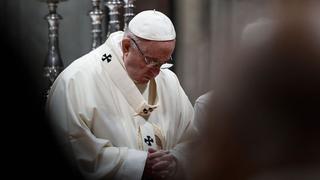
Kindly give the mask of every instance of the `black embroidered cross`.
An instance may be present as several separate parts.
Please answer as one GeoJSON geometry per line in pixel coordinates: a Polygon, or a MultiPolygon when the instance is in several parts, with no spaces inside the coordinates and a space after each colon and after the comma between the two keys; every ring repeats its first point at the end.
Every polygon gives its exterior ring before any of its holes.
{"type": "Polygon", "coordinates": [[[108,64],[111,60],[112,56],[113,55],[109,54],[108,57],[105,53],[102,57],[102,61],[105,61],[107,59],[108,64]]]}
{"type": "Polygon", "coordinates": [[[149,136],[146,137],[148,138],[144,138],[144,142],[149,146],[153,145],[151,143],[155,142],[154,141],[150,136],[149,136]]]}

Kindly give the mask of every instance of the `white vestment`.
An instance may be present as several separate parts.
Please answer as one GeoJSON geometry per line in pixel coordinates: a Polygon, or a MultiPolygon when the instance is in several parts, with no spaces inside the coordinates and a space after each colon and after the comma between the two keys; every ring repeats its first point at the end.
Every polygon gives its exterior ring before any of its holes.
{"type": "Polygon", "coordinates": [[[110,35],[107,41],[101,46],[75,61],[60,74],[51,89],[47,103],[47,110],[55,128],[62,141],[71,151],[80,170],[88,177],[96,179],[114,179],[139,180],[142,176],[147,156],[147,148],[152,147],[158,149],[170,150],[177,159],[179,167],[184,160],[185,155],[183,150],[193,133],[193,107],[180,85],[176,75],[168,69],[162,69],[157,77],[148,83],[149,100],[146,100],[137,87],[127,74],[122,60],[121,41],[124,32],[117,32],[110,35]]]}

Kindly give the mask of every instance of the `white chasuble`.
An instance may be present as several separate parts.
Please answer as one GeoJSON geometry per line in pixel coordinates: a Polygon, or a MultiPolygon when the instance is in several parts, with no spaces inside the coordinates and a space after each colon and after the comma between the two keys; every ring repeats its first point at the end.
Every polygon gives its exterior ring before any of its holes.
{"type": "Polygon", "coordinates": [[[185,157],[183,149],[192,135],[193,131],[192,121],[193,117],[193,109],[191,104],[180,85],[178,80],[174,73],[166,69],[160,71],[159,75],[148,83],[148,94],[154,94],[154,101],[148,101],[142,94],[128,75],[123,64],[120,44],[124,32],[117,32],[112,34],[103,45],[73,62],[59,75],[52,87],[47,102],[47,110],[57,133],[64,147],[70,152],[75,162],[85,176],[94,179],[112,179],[141,180],[147,156],[147,149],[149,148],[169,150],[177,159],[179,163],[183,164],[185,157]]]}

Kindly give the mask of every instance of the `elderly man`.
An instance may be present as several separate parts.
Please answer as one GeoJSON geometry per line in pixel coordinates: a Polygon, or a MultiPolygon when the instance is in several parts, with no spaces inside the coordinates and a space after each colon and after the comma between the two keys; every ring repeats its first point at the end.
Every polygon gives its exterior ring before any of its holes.
{"type": "Polygon", "coordinates": [[[167,69],[171,60],[171,55],[175,47],[176,34],[173,24],[167,16],[160,12],[153,10],[148,10],[137,14],[131,21],[125,32],[118,31],[110,35],[104,44],[91,52],[75,61],[61,73],[53,85],[47,103],[47,110],[61,142],[72,154],[73,159],[84,175],[90,179],[171,179],[179,177],[182,173],[186,154],[184,150],[193,133],[193,109],[175,74],[167,69]]]}

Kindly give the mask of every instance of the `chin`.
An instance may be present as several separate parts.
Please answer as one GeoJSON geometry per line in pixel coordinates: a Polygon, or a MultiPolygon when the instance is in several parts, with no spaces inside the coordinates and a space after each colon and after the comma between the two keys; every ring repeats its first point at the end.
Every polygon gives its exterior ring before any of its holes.
{"type": "Polygon", "coordinates": [[[140,81],[142,82],[138,84],[145,84],[149,82],[151,80],[143,80],[145,81],[140,81]]]}
{"type": "Polygon", "coordinates": [[[134,82],[137,84],[145,84],[149,82],[149,79],[142,79],[144,80],[138,80],[134,82]]]}

